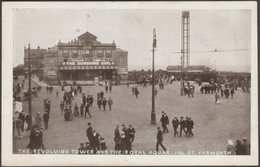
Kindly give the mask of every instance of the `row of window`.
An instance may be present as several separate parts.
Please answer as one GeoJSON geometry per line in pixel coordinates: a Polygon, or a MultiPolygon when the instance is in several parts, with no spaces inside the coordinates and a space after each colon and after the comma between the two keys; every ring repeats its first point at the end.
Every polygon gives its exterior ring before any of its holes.
{"type": "MultiPolygon", "coordinates": [[[[64,50],[63,49],[62,54],[72,54],[77,53],[78,55],[81,51],[81,54],[90,54],[91,53],[90,50],[64,50]]],[[[104,54],[105,53],[110,54],[113,52],[110,50],[97,50],[97,53],[101,53],[104,54]]]]}
{"type": "MultiPolygon", "coordinates": [[[[97,54],[97,56],[95,57],[101,58],[106,57],[104,58],[112,58],[112,54],[105,54],[105,57],[104,55],[104,54],[97,54]]],[[[95,56],[92,54],[82,54],[82,57],[87,58],[92,58],[95,56]]],[[[76,53],[74,53],[70,55],[72,56],[70,57],[74,58],[78,58],[80,55],[76,53]]],[[[61,55],[66,58],[69,57],[69,54],[66,53],[64,54],[61,55]]]]}

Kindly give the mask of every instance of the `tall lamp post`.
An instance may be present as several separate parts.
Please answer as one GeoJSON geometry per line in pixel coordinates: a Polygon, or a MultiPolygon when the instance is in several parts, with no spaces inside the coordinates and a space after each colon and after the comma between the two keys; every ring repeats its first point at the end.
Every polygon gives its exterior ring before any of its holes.
{"type": "Polygon", "coordinates": [[[28,67],[29,65],[28,70],[28,86],[29,84],[28,92],[29,96],[28,103],[29,101],[28,105],[29,103],[29,109],[28,113],[30,121],[29,119],[29,121],[27,130],[31,130],[32,124],[32,107],[31,92],[31,67],[30,52],[30,43],[28,46],[28,67]]]}
{"type": "Polygon", "coordinates": [[[156,124],[156,119],[155,108],[155,104],[154,87],[155,82],[153,81],[155,80],[154,75],[154,54],[156,46],[156,32],[154,27],[153,32],[153,42],[152,57],[152,104],[151,119],[151,124],[156,124]]]}

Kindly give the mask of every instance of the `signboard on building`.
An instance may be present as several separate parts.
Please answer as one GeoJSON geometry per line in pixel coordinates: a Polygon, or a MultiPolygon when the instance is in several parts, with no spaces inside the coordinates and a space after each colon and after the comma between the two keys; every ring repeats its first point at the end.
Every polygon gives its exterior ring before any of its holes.
{"type": "Polygon", "coordinates": [[[51,68],[49,70],[48,68],[47,75],[50,76],[56,76],[56,72],[55,69],[51,68]]]}
{"type": "Polygon", "coordinates": [[[65,66],[79,66],[94,65],[113,65],[116,64],[112,61],[92,61],[86,62],[82,61],[84,62],[80,61],[74,61],[69,62],[62,62],[62,65],[65,66]]]}
{"type": "Polygon", "coordinates": [[[128,72],[126,67],[119,67],[117,72],[119,73],[117,74],[128,74],[128,72]]]}

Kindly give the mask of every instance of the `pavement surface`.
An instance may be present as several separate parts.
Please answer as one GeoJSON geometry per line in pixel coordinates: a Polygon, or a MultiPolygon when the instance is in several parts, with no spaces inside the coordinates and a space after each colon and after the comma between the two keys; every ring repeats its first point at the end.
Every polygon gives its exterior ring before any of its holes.
{"type": "MultiPolygon", "coordinates": [[[[83,91],[94,96],[93,108],[89,108],[93,118],[80,118],[74,117],[73,121],[65,122],[59,107],[63,94],[60,87],[54,87],[53,94],[47,93],[44,86],[38,98],[33,98],[32,104],[33,118],[33,122],[37,112],[43,113],[43,99],[49,97],[51,100],[51,109],[50,114],[49,129],[43,131],[43,143],[47,149],[77,149],[80,143],[87,141],[86,132],[87,122],[91,122],[94,128],[105,140],[109,151],[114,148],[114,130],[117,124],[132,124],[136,130],[136,136],[133,145],[133,150],[149,152],[151,150],[155,150],[157,129],[160,125],[159,121],[161,116],[161,112],[165,111],[171,121],[175,116],[188,116],[192,118],[195,124],[193,130],[194,136],[190,138],[178,137],[173,137],[173,128],[171,124],[168,126],[169,132],[164,134],[164,144],[168,150],[181,151],[225,151],[227,146],[227,140],[231,139],[234,141],[243,137],[247,137],[250,142],[250,93],[244,93],[240,90],[236,91],[233,99],[221,99],[221,104],[214,104],[215,99],[214,94],[201,94],[197,85],[196,86],[194,99],[186,96],[180,96],[179,82],[175,82],[166,86],[164,90],[159,90],[156,99],[155,97],[156,105],[155,103],[157,125],[150,125],[151,113],[151,85],[146,88],[138,87],[140,93],[138,99],[132,95],[131,86],[128,89],[125,85],[113,87],[112,93],[105,93],[106,98],[111,97],[114,103],[112,107],[112,111],[99,111],[96,102],[96,95],[98,91],[104,90],[103,86],[83,86],[83,91]],[[56,91],[59,91],[59,98],[56,97],[56,91]]],[[[17,134],[15,131],[13,142],[13,153],[19,153],[18,149],[25,149],[29,141],[29,132],[23,132],[24,139],[15,139],[17,134]]],[[[23,108],[26,113],[28,110],[28,101],[23,101],[23,108]]],[[[81,103],[81,94],[73,102],[81,103]]],[[[34,79],[32,86],[38,83],[37,79],[34,79]]],[[[26,80],[24,89],[27,89],[28,82],[26,80]]]]}

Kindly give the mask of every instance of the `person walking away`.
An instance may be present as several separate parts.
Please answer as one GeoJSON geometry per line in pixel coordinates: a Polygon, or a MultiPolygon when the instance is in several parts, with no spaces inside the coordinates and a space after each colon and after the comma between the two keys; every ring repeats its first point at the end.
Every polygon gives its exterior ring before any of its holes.
{"type": "Polygon", "coordinates": [[[60,105],[61,115],[63,115],[64,111],[64,105],[65,107],[64,101],[61,101],[60,105]]]}
{"type": "Polygon", "coordinates": [[[97,102],[98,107],[99,111],[101,110],[102,100],[100,97],[97,102]]]}
{"type": "Polygon", "coordinates": [[[48,128],[49,119],[49,115],[46,110],[45,113],[43,115],[43,120],[46,131],[48,128]]]}
{"type": "Polygon", "coordinates": [[[106,80],[105,85],[105,90],[107,94],[108,91],[108,85],[106,80]]]}
{"type": "Polygon", "coordinates": [[[226,150],[229,156],[230,155],[235,155],[236,154],[235,151],[235,147],[232,140],[228,140],[228,145],[226,150]]]}
{"type": "Polygon", "coordinates": [[[90,95],[90,100],[89,98],[90,102],[90,105],[92,108],[93,104],[93,95],[90,95]]]}
{"type": "Polygon", "coordinates": [[[243,136],[243,141],[242,146],[244,147],[245,151],[245,155],[250,155],[250,144],[248,143],[246,138],[244,137],[243,136]]]}
{"type": "Polygon", "coordinates": [[[80,114],[82,118],[84,114],[84,106],[82,102],[80,108],[80,114]]]}
{"type": "Polygon", "coordinates": [[[112,91],[112,82],[110,82],[109,89],[110,94],[112,91]]]}
{"type": "Polygon", "coordinates": [[[174,138],[177,134],[178,137],[178,130],[177,129],[180,123],[179,122],[179,121],[177,117],[176,117],[172,120],[172,124],[174,129],[174,138]]]}
{"type": "Polygon", "coordinates": [[[135,94],[136,98],[138,98],[139,92],[137,86],[135,89],[135,94]]]}
{"type": "Polygon", "coordinates": [[[38,112],[36,117],[35,120],[35,124],[39,127],[37,128],[41,128],[42,122],[42,118],[40,116],[40,112],[38,112]]]}
{"type": "Polygon", "coordinates": [[[108,100],[109,110],[111,111],[113,103],[113,101],[110,96],[108,100]]]}
{"type": "Polygon", "coordinates": [[[88,114],[91,119],[91,115],[89,111],[89,103],[87,103],[85,107],[85,117],[86,119],[86,114],[88,114]]]}
{"type": "Polygon", "coordinates": [[[102,103],[104,111],[106,110],[106,108],[107,100],[104,98],[103,97],[102,103]]]}
{"type": "Polygon", "coordinates": [[[162,147],[164,151],[166,151],[166,147],[162,144],[163,140],[163,133],[160,128],[161,127],[156,128],[158,129],[157,136],[156,150],[158,153],[159,147],[160,145],[162,147]]]}
{"type": "Polygon", "coordinates": [[[182,131],[186,132],[185,129],[185,121],[181,115],[180,120],[180,133],[179,137],[182,137],[182,131]]]}

